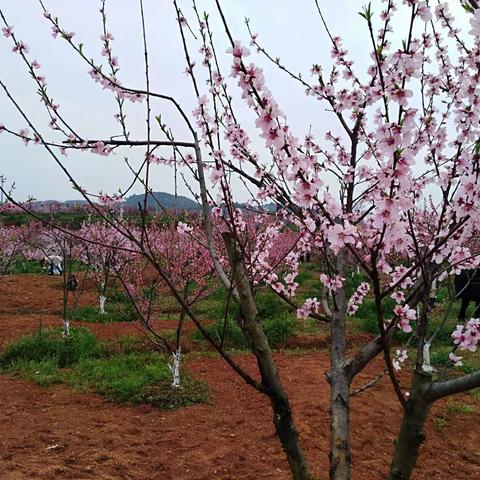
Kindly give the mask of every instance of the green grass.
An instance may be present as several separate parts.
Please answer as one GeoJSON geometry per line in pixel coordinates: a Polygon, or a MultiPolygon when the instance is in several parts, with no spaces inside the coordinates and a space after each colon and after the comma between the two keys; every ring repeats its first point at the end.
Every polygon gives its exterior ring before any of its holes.
{"type": "Polygon", "coordinates": [[[156,382],[169,381],[170,373],[167,363],[157,354],[124,353],[119,355],[101,359],[89,358],[81,360],[67,375],[67,382],[81,391],[91,390],[112,400],[123,402],[131,401],[137,403],[138,397],[146,386],[156,382]]]}
{"type": "Polygon", "coordinates": [[[163,357],[156,353],[122,353],[122,354],[102,359],[87,359],[80,361],[78,365],[68,373],[65,381],[79,391],[92,391],[118,403],[148,403],[162,409],[173,409],[208,400],[208,389],[205,383],[194,380],[183,373],[182,388],[174,389],[170,388],[171,378],[171,373],[167,363],[163,357]]]}
{"type": "Polygon", "coordinates": [[[149,348],[151,349],[152,345],[149,341],[148,344],[144,337],[124,335],[120,335],[117,340],[118,350],[124,353],[129,353],[145,351],[149,348]]]}
{"type": "Polygon", "coordinates": [[[294,333],[296,334],[311,335],[315,335],[324,332],[324,329],[318,325],[318,321],[311,318],[306,318],[308,319],[295,320],[295,324],[294,333]]]}
{"type": "Polygon", "coordinates": [[[107,354],[108,350],[107,344],[96,339],[95,335],[85,328],[72,328],[70,337],[63,338],[59,329],[45,329],[35,334],[23,337],[7,345],[6,349],[0,357],[0,366],[9,371],[17,362],[41,362],[45,360],[49,360],[55,363],[58,368],[63,368],[79,362],[82,358],[95,358],[103,356],[107,354]]]}
{"type": "Polygon", "coordinates": [[[85,328],[71,328],[71,337],[63,338],[59,330],[49,329],[22,338],[8,345],[5,351],[0,357],[0,365],[3,371],[8,372],[44,387],[60,383],[67,383],[77,390],[93,392],[119,403],[148,403],[162,409],[174,409],[200,402],[208,401],[209,391],[206,383],[195,380],[182,371],[182,388],[171,389],[171,374],[167,358],[158,352],[138,351],[142,340],[129,337],[121,338],[117,344],[100,341],[85,328]]]}
{"type": "Polygon", "coordinates": [[[463,359],[462,362],[463,364],[461,368],[462,372],[468,375],[473,373],[479,371],[479,369],[478,362],[472,361],[467,359],[463,359]]]}
{"type": "Polygon", "coordinates": [[[56,384],[62,383],[63,379],[62,374],[55,359],[51,358],[46,358],[40,361],[20,359],[12,362],[9,367],[9,371],[13,371],[19,377],[33,382],[43,387],[47,387],[56,384]]]}
{"type": "Polygon", "coordinates": [[[453,401],[449,401],[446,406],[447,413],[452,414],[470,414],[475,412],[476,410],[474,406],[468,405],[459,404],[458,402],[453,401]]]}
{"type": "Polygon", "coordinates": [[[108,299],[105,308],[106,312],[105,314],[101,314],[98,306],[89,306],[78,307],[71,313],[71,320],[92,323],[106,323],[130,321],[134,321],[138,318],[129,304],[108,303],[108,299]]]}
{"type": "Polygon", "coordinates": [[[445,428],[447,422],[445,418],[441,416],[437,416],[433,417],[433,422],[434,426],[438,433],[442,433],[445,428]]]}
{"type": "Polygon", "coordinates": [[[475,402],[480,402],[480,388],[476,388],[476,389],[471,390],[468,392],[469,394],[475,402]]]}
{"type": "Polygon", "coordinates": [[[461,404],[453,400],[449,400],[446,405],[444,413],[438,415],[433,417],[433,423],[436,430],[441,434],[445,428],[450,422],[452,416],[457,415],[468,415],[474,413],[477,409],[473,406],[469,405],[461,404]]]}

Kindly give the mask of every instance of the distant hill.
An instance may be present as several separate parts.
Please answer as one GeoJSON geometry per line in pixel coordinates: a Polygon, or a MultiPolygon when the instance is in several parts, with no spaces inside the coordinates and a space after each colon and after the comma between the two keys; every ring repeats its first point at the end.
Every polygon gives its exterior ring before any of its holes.
{"type": "Polygon", "coordinates": [[[88,205],[88,203],[87,201],[83,199],[78,199],[80,200],[66,200],[62,202],[65,205],[70,207],[71,206],[81,206],[88,205]]]}
{"type": "MultiPolygon", "coordinates": [[[[154,192],[148,197],[147,204],[149,209],[160,209],[157,203],[151,196],[153,195],[164,208],[169,209],[173,208],[175,204],[175,199],[174,195],[164,192],[154,192]]],[[[181,211],[185,210],[192,211],[200,211],[201,207],[196,201],[184,196],[177,196],[177,209],[181,211]]],[[[144,194],[139,194],[137,195],[133,195],[126,199],[123,204],[124,206],[137,209],[139,201],[142,206],[143,204],[144,194]]],[[[272,212],[276,212],[276,207],[274,203],[270,203],[262,206],[263,211],[272,212]]],[[[235,207],[242,209],[248,208],[245,203],[235,203],[235,207]]],[[[247,210],[257,210],[257,208],[250,206],[247,210]]]]}
{"type": "MultiPolygon", "coordinates": [[[[160,204],[163,208],[170,209],[174,208],[175,204],[178,210],[200,211],[200,207],[198,203],[188,197],[177,195],[176,200],[174,195],[164,192],[152,192],[147,199],[147,207],[152,210],[160,208],[158,204],[160,204]]],[[[124,203],[125,206],[136,209],[139,203],[143,206],[144,194],[139,194],[137,195],[133,195],[127,198],[124,203]]]]}
{"type": "MultiPolygon", "coordinates": [[[[172,209],[176,206],[179,212],[186,210],[197,212],[201,210],[201,206],[195,201],[187,197],[180,195],[176,197],[172,194],[165,192],[153,192],[148,196],[147,203],[148,210],[157,210],[161,208],[159,204],[166,209],[172,209]]],[[[70,200],[60,201],[54,200],[34,201],[29,204],[30,208],[37,212],[55,212],[68,211],[73,208],[82,209],[88,207],[88,202],[82,198],[78,200],[70,200]]],[[[143,206],[144,193],[132,195],[116,205],[118,207],[123,206],[137,211],[139,203],[143,206]]],[[[277,208],[274,203],[262,205],[261,210],[274,213],[277,208]]],[[[257,210],[256,206],[248,206],[243,203],[235,203],[235,207],[240,209],[257,210]]]]}

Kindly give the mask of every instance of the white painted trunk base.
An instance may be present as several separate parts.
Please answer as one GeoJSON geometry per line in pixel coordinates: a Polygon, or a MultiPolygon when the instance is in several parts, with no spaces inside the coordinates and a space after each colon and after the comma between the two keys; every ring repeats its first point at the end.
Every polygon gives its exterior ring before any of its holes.
{"type": "Polygon", "coordinates": [[[107,297],[102,295],[100,295],[99,298],[99,304],[100,314],[106,314],[105,308],[105,304],[107,297]]]}
{"type": "Polygon", "coordinates": [[[64,330],[63,335],[64,337],[68,337],[70,334],[69,326],[70,326],[69,320],[65,320],[65,318],[63,322],[64,330]]]}
{"type": "Polygon", "coordinates": [[[171,386],[175,388],[181,387],[180,386],[180,365],[181,347],[179,347],[176,352],[172,352],[173,361],[172,365],[170,367],[172,374],[172,382],[171,386]]]}
{"type": "Polygon", "coordinates": [[[430,361],[430,348],[431,344],[426,342],[423,348],[423,361],[422,370],[425,372],[430,373],[435,371],[435,368],[432,367],[430,361]]]}

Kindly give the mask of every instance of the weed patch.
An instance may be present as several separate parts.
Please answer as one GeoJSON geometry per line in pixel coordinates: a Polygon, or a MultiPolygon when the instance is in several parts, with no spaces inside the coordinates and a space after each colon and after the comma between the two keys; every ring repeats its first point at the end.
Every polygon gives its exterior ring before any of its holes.
{"type": "Polygon", "coordinates": [[[71,328],[71,337],[63,338],[60,330],[47,329],[33,335],[29,335],[11,343],[0,357],[0,366],[7,372],[45,387],[61,383],[65,383],[80,391],[96,393],[118,403],[147,403],[162,409],[174,409],[200,402],[208,402],[209,392],[207,384],[191,378],[187,373],[182,372],[182,386],[178,388],[171,388],[171,373],[167,359],[160,353],[141,350],[142,344],[141,340],[133,337],[124,337],[117,344],[100,341],[87,328],[71,328]]]}

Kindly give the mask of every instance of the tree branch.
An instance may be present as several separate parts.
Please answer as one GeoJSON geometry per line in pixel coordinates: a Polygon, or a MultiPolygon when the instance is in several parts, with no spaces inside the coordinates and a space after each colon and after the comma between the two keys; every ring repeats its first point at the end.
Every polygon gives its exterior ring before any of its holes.
{"type": "Polygon", "coordinates": [[[427,397],[429,401],[433,402],[444,397],[463,392],[479,387],[480,387],[480,371],[454,379],[442,382],[436,382],[432,384],[428,392],[427,397]]]}
{"type": "Polygon", "coordinates": [[[94,145],[100,142],[106,145],[121,146],[146,146],[150,145],[163,146],[185,147],[190,148],[195,148],[195,143],[193,142],[164,141],[148,140],[140,140],[136,141],[128,140],[114,140],[110,139],[106,140],[67,140],[62,143],[69,144],[79,144],[94,145]]]}

